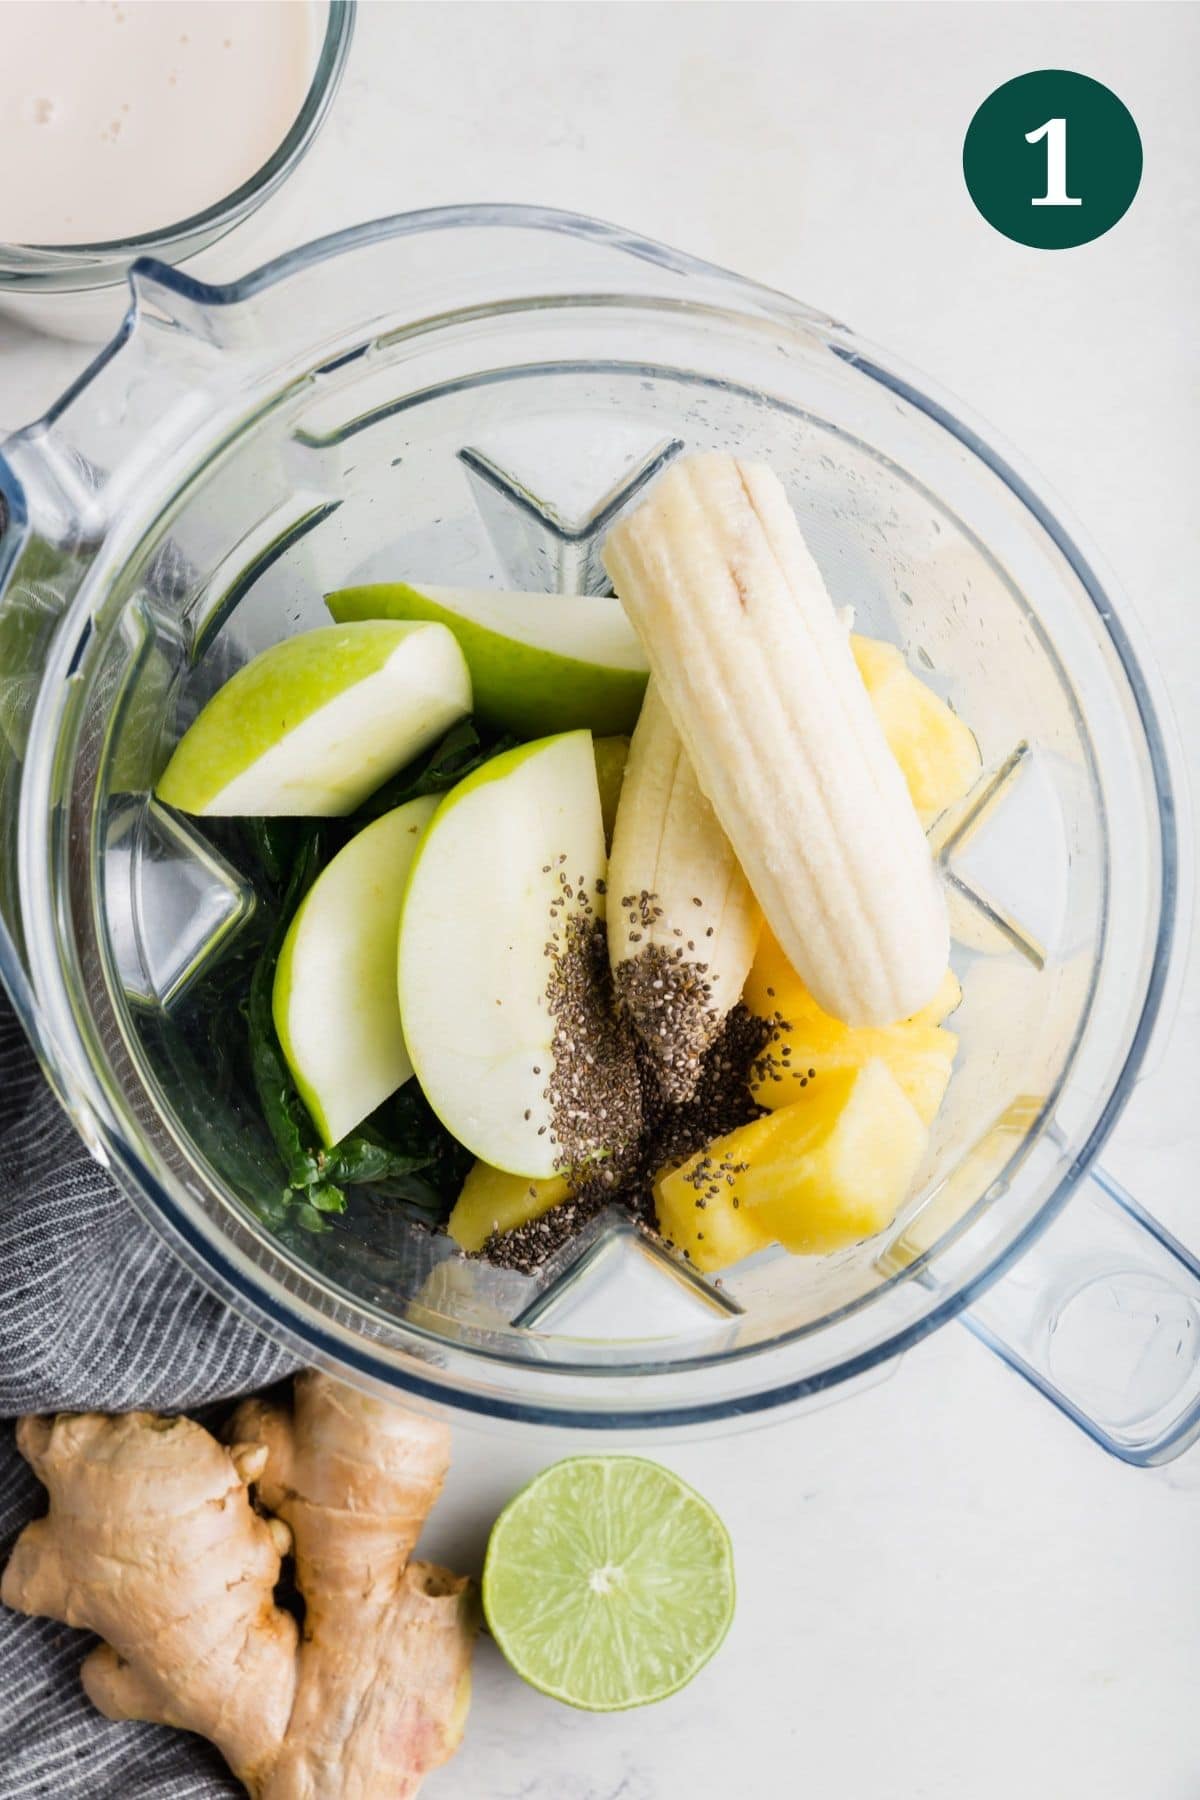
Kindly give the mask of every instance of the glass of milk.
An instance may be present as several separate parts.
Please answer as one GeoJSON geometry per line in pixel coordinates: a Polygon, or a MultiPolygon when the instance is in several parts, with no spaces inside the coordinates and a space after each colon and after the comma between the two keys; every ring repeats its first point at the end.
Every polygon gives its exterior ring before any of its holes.
{"type": "Polygon", "coordinates": [[[0,308],[42,330],[73,337],[105,336],[114,328],[127,302],[126,271],[139,255],[180,263],[238,226],[283,183],[305,154],[327,114],[349,51],[355,0],[94,0],[11,0],[3,9],[4,52],[0,64],[0,308]]]}

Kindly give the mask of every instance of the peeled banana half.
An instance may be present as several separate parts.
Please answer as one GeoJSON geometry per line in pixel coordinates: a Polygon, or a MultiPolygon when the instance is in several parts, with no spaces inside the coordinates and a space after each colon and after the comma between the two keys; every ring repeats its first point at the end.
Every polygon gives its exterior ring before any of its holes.
{"type": "MultiPolygon", "coordinates": [[[[847,637],[780,482],[768,467],[709,453],[675,463],[640,506],[615,525],[603,555],[618,596],[643,642],[652,671],[651,689],[683,744],[675,765],[696,780],[786,955],[824,1010],[851,1025],[882,1025],[911,1016],[933,999],[949,956],[946,912],[920,822],[854,661],[847,637]]],[[[620,875],[616,840],[610,890],[618,900],[663,886],[661,876],[620,875]]],[[[634,842],[636,786],[625,837],[634,842]]],[[[636,861],[626,845],[626,869],[636,861]]]]}
{"type": "Polygon", "coordinates": [[[740,995],[756,949],[762,916],[733,849],[701,787],[655,682],[651,679],[632,741],[616,816],[608,873],[608,934],[616,995],[654,1064],[665,1096],[674,1102],[690,1099],[699,1078],[702,1059],[740,995]]]}

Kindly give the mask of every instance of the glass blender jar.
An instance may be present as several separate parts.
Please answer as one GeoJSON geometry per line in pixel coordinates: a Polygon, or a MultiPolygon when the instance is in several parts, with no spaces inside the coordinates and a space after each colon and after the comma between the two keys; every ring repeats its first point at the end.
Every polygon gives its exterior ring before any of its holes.
{"type": "Polygon", "coordinates": [[[179,1255],[224,1299],[303,1356],[365,1385],[478,1418],[628,1434],[730,1426],[807,1405],[871,1372],[956,1314],[1110,1450],[1134,1464],[1166,1460],[1200,1434],[1200,1265],[1093,1166],[1141,1068],[1171,974],[1179,901],[1177,824],[1164,736],[1109,581],[1016,461],[930,386],[808,307],[594,220],[518,207],[476,207],[388,218],[321,240],[231,285],[211,288],[153,260],[136,263],[125,327],[47,417],[0,445],[0,970],[59,1096],[94,1154],[179,1255]],[[831,1258],[766,1252],[710,1283],[614,1212],[534,1275],[490,1268],[366,1195],[319,1236],[294,1230],[272,1210],[264,1131],[249,1094],[219,1092],[188,1006],[198,980],[232,955],[261,898],[202,827],[159,806],[151,789],[178,734],[234,668],[285,634],[325,622],[324,592],[382,578],[576,592],[604,589],[599,547],[615,515],[680,451],[710,447],[768,460],[786,484],[836,604],[853,606],[858,630],[892,639],[977,732],[985,771],[969,797],[930,829],[951,907],[961,1056],[917,1192],[889,1233],[831,1258]]]}

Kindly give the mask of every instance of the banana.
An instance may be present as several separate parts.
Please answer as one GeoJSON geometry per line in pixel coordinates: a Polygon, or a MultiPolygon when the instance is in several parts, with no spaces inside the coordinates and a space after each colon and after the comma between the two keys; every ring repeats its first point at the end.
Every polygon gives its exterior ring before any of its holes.
{"type": "Polygon", "coordinates": [[[674,1102],[689,1099],[698,1081],[703,1053],[718,1035],[726,1015],[739,998],[756,949],[762,918],[733,850],[703,793],[654,680],[650,681],[633,737],[617,810],[608,870],[609,947],[616,994],[655,1064],[665,1096],[674,1102]]]}
{"type": "Polygon", "coordinates": [[[883,1025],[912,1015],[933,999],[949,958],[946,910],[917,815],[854,662],[847,637],[780,483],[768,467],[710,453],[674,464],[641,505],[615,525],[604,546],[604,564],[647,653],[654,680],[698,779],[784,952],[824,1010],[851,1025],[883,1025]]]}

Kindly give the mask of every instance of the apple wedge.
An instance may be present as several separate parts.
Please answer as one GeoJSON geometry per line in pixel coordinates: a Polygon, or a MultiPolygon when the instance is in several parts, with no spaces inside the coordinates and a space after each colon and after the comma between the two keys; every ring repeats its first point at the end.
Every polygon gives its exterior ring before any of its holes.
{"type": "Polygon", "coordinates": [[[273,1014],[277,1035],[300,1094],[326,1146],[335,1144],[411,1077],[414,1069],[405,1045],[395,981],[395,964],[402,896],[419,840],[437,807],[436,798],[418,798],[387,813],[353,837],[321,873],[292,918],[277,964],[273,993],[273,1014]]]}
{"type": "Polygon", "coordinates": [[[636,722],[649,671],[644,653],[619,604],[611,597],[453,588],[397,583],[348,588],[325,596],[330,611],[338,621],[386,618],[439,622],[453,630],[470,668],[477,713],[495,725],[527,738],[587,727],[598,735],[628,734],[636,722]]]}
{"type": "Polygon", "coordinates": [[[438,624],[374,621],[323,627],[285,639],[246,663],[208,702],[178,744],[156,788],[159,799],[185,812],[205,816],[340,816],[348,813],[472,708],[471,682],[465,661],[452,632],[438,624]]]}
{"type": "Polygon", "coordinates": [[[424,1093],[447,1128],[482,1161],[508,1173],[543,1179],[623,1149],[638,1133],[639,1097],[631,1038],[608,1009],[607,958],[603,931],[605,848],[591,734],[577,731],[525,744],[492,760],[464,779],[441,803],[418,848],[403,901],[398,944],[398,990],[407,1046],[424,1093]]]}

